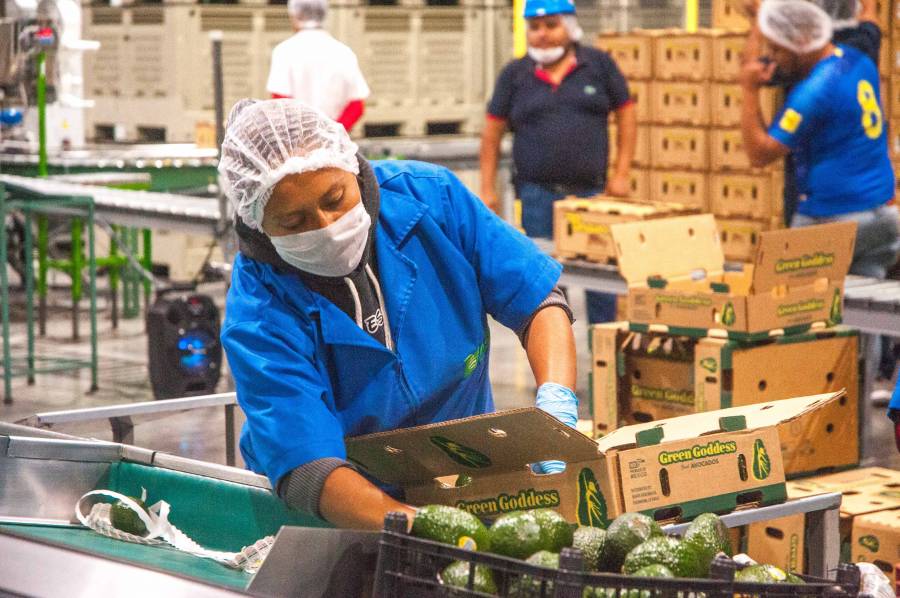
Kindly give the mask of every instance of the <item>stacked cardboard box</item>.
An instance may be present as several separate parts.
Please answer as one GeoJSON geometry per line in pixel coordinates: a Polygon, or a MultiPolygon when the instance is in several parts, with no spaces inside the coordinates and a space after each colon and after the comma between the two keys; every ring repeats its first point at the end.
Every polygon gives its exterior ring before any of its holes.
{"type": "Polygon", "coordinates": [[[596,434],[605,434],[623,424],[654,421],[690,413],[845,388],[849,394],[836,404],[782,430],[782,445],[789,476],[838,467],[850,467],[858,462],[858,400],[857,339],[855,331],[826,326],[840,322],[843,284],[852,255],[855,224],[841,223],[762,233],[754,262],[738,272],[725,272],[724,259],[713,216],[702,215],[614,225],[610,227],[620,271],[628,285],[626,304],[627,324],[600,325],[592,330],[593,371],[592,376],[593,415],[596,434]]]}
{"type": "MultiPolygon", "coordinates": [[[[839,492],[843,494],[840,515],[841,560],[847,562],[871,562],[877,564],[890,577],[894,576],[894,563],[900,561],[900,472],[876,467],[811,478],[787,483],[788,499],[799,498],[829,492],[839,492]]],[[[787,570],[804,572],[807,547],[805,539],[807,524],[804,514],[799,514],[748,526],[746,534],[746,552],[757,561],[774,564],[787,570]]]]}
{"type": "Polygon", "coordinates": [[[792,477],[824,470],[855,466],[859,460],[858,409],[858,338],[855,331],[841,328],[821,330],[764,341],[740,342],[709,338],[700,339],[659,333],[630,332],[624,323],[595,325],[590,333],[593,362],[591,376],[592,412],[597,434],[605,434],[623,424],[645,423],[693,413],[751,404],[795,396],[847,389],[846,396],[824,408],[779,427],[786,474],[792,477]]]}
{"type": "MultiPolygon", "coordinates": [[[[761,232],[780,227],[783,179],[779,164],[767,169],[752,169],[744,150],[740,126],[742,94],[737,82],[745,34],[721,30],[708,30],[692,33],[676,30],[638,30],[625,34],[604,34],[599,37],[597,46],[610,53],[628,79],[637,105],[639,137],[632,178],[632,193],[644,191],[648,200],[693,206],[717,215],[725,254],[729,260],[748,261],[753,254],[761,232]]],[[[768,89],[762,92],[763,114],[771,120],[779,101],[776,90],[768,89]]],[[[738,14],[735,21],[747,19],[738,14]]]]}

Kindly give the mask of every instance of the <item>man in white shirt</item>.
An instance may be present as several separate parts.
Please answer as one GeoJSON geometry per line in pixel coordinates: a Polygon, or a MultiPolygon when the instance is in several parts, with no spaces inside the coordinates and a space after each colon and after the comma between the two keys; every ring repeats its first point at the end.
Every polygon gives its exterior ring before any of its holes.
{"type": "Polygon", "coordinates": [[[319,110],[329,117],[339,122],[349,131],[362,115],[364,110],[364,100],[369,96],[370,90],[360,70],[357,58],[350,48],[332,37],[323,27],[327,9],[327,0],[288,0],[288,10],[295,32],[293,36],[277,45],[273,50],[267,90],[274,98],[293,98],[319,110]]]}

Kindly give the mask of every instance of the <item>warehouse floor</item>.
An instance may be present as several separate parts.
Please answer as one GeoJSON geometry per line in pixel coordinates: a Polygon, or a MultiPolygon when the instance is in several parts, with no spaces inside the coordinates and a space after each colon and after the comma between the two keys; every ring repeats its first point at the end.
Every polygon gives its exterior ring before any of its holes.
{"type": "MultiPolygon", "coordinates": [[[[142,319],[120,320],[119,330],[112,330],[109,311],[101,298],[99,319],[99,390],[90,394],[90,370],[38,375],[34,386],[27,385],[25,378],[13,378],[13,401],[12,405],[0,404],[0,421],[17,422],[41,412],[114,405],[153,399],[147,372],[147,340],[142,319]]],[[[196,459],[225,463],[224,416],[222,408],[209,408],[190,412],[179,413],[156,419],[135,419],[135,445],[196,459]]],[[[497,409],[507,409],[533,405],[535,387],[525,354],[514,334],[492,321],[491,334],[491,375],[497,409]]],[[[81,326],[82,341],[71,341],[71,321],[65,292],[58,291],[51,298],[51,314],[48,324],[48,336],[37,341],[37,355],[86,358],[89,354],[87,320],[86,315],[81,326]]],[[[863,428],[865,452],[862,464],[900,467],[900,457],[894,447],[892,426],[884,416],[882,407],[875,407],[863,428]]],[[[578,321],[575,326],[578,354],[578,393],[580,400],[580,417],[588,418],[588,373],[591,363],[588,355],[583,295],[576,292],[570,298],[578,321]]],[[[14,357],[25,355],[26,339],[24,320],[24,295],[14,293],[11,302],[14,323],[11,338],[14,357]]],[[[108,423],[104,420],[91,423],[67,425],[56,429],[62,432],[87,437],[109,440],[113,437],[108,423]]],[[[224,284],[215,284],[201,288],[221,304],[224,299],[224,284]]],[[[234,390],[228,374],[223,374],[218,392],[234,390]]]]}

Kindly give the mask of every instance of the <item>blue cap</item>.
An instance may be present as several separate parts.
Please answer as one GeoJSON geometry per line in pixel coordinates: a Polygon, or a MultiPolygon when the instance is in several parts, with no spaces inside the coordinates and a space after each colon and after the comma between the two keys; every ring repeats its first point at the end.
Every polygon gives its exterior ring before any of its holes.
{"type": "Polygon", "coordinates": [[[21,124],[23,120],[23,114],[21,110],[13,108],[0,110],[0,124],[7,126],[15,126],[21,124]]]}
{"type": "Polygon", "coordinates": [[[574,0],[526,0],[524,12],[524,18],[528,19],[530,18],[562,14],[576,14],[574,0]]]}

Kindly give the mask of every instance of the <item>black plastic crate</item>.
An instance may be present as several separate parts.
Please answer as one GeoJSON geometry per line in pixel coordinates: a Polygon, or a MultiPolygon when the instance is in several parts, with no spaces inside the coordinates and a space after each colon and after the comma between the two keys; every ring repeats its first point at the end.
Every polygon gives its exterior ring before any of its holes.
{"type": "Polygon", "coordinates": [[[416,538],[408,534],[406,515],[391,512],[385,519],[385,526],[381,536],[373,596],[379,598],[484,597],[493,595],[478,592],[472,589],[475,565],[483,565],[492,569],[500,597],[557,598],[585,598],[589,596],[608,598],[727,598],[740,597],[767,598],[810,597],[857,597],[859,592],[860,572],[854,565],[841,565],[837,572],[837,581],[801,576],[807,584],[771,584],[734,582],[734,575],[739,566],[729,558],[718,557],[713,564],[710,579],[682,579],[640,578],[614,574],[584,572],[581,552],[567,547],[560,555],[560,568],[556,570],[530,565],[523,561],[487,553],[474,552],[432,541],[416,538]],[[455,560],[470,562],[468,588],[456,588],[440,584],[438,573],[455,560]],[[585,588],[603,588],[602,592],[587,594],[585,588]]]}

